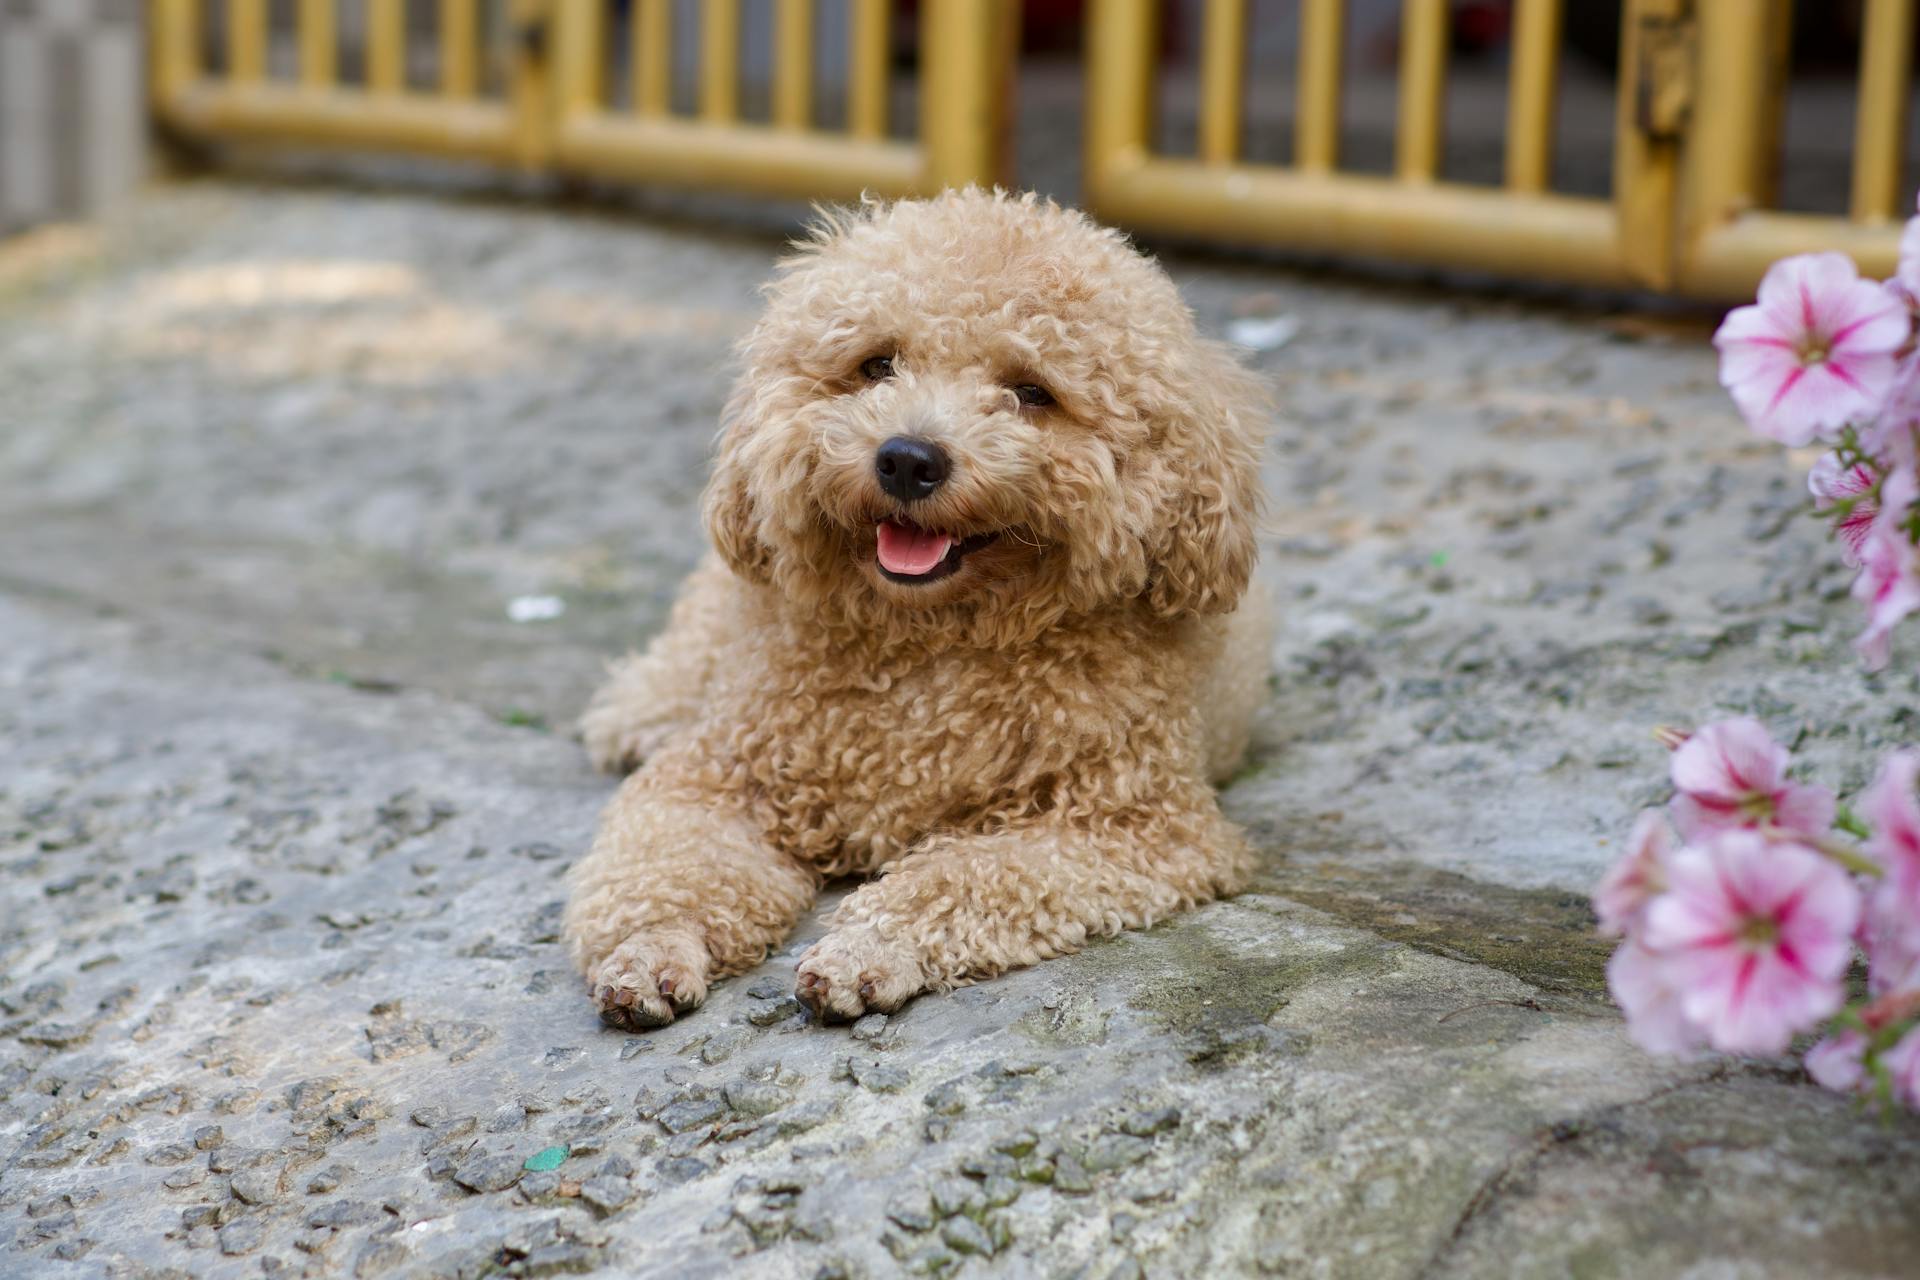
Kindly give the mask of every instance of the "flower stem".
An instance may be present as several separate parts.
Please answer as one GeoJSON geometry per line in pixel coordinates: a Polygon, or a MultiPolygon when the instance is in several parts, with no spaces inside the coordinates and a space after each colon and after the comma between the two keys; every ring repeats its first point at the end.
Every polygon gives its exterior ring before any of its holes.
{"type": "Polygon", "coordinates": [[[1789,830],[1770,823],[1762,826],[1759,831],[1768,839],[1776,842],[1799,844],[1813,849],[1851,872],[1877,879],[1883,875],[1883,869],[1851,843],[1831,837],[1818,837],[1802,832],[1789,830]]]}
{"type": "Polygon", "coordinates": [[[1868,1003],[1860,1012],[1862,1022],[1867,1029],[1876,1031],[1897,1023],[1905,1023],[1920,1016],[1920,989],[1890,993],[1868,1003]]]}

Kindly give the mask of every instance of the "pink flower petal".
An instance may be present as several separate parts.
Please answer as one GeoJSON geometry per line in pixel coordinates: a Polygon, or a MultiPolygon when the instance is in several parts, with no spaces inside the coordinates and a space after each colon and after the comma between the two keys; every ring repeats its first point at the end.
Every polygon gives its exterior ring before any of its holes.
{"type": "Polygon", "coordinates": [[[1796,447],[1855,421],[1873,420],[1900,372],[1894,355],[1912,333],[1912,318],[1900,301],[1874,282],[1861,280],[1853,263],[1841,253],[1792,256],[1773,264],[1761,284],[1756,305],[1730,311],[1713,338],[1721,357],[1720,379],[1755,432],[1796,447]]]}
{"type": "Polygon", "coordinates": [[[1669,861],[1669,891],[1647,907],[1642,942],[1659,958],[1662,981],[1680,993],[1681,1013],[1721,1051],[1769,1054],[1783,1051],[1793,1036],[1835,1012],[1845,998],[1841,980],[1851,954],[1851,939],[1862,908],[1857,887],[1836,865],[1812,851],[1743,831],[1718,835],[1707,847],[1683,849],[1669,861]]]}
{"type": "Polygon", "coordinates": [[[1670,765],[1673,784],[1679,791],[1735,803],[1749,795],[1773,791],[1783,780],[1790,757],[1786,749],[1775,742],[1763,725],[1748,716],[1712,722],[1696,732],[1672,754],[1670,765]]]}
{"type": "Polygon", "coordinates": [[[1908,749],[1888,756],[1874,782],[1860,794],[1857,807],[1859,815],[1873,831],[1864,848],[1877,860],[1890,879],[1920,884],[1920,751],[1908,749]]]}
{"type": "Polygon", "coordinates": [[[1863,1062],[1865,1041],[1859,1032],[1848,1030],[1822,1040],[1806,1055],[1805,1066],[1810,1076],[1820,1085],[1835,1092],[1854,1093],[1862,1091],[1866,1079],[1863,1062]]]}
{"type": "Polygon", "coordinates": [[[1780,827],[1814,837],[1824,837],[1832,830],[1837,809],[1837,798],[1831,790],[1817,785],[1789,783],[1775,793],[1774,823],[1780,827]]]}
{"type": "Polygon", "coordinates": [[[1884,666],[1890,656],[1891,632],[1900,622],[1920,608],[1920,557],[1902,529],[1889,526],[1884,514],[1863,541],[1860,554],[1861,570],[1852,588],[1852,596],[1867,608],[1868,626],[1854,643],[1870,669],[1884,666]]]}
{"type": "Polygon", "coordinates": [[[1665,864],[1675,845],[1672,830],[1659,810],[1645,810],[1638,817],[1623,854],[1608,871],[1595,891],[1593,901],[1602,932],[1616,936],[1625,935],[1638,926],[1646,904],[1665,888],[1665,864]]]}
{"type": "Polygon", "coordinates": [[[1681,1007],[1678,990],[1668,981],[1661,958],[1636,943],[1628,942],[1615,951],[1607,967],[1609,988],[1626,1017],[1628,1034],[1636,1044],[1649,1053],[1683,1055],[1696,1051],[1705,1040],[1699,1029],[1688,1021],[1681,1007]]]}
{"type": "Polygon", "coordinates": [[[1908,220],[1904,227],[1899,244],[1895,281],[1912,297],[1920,300],[1920,216],[1908,220]]]}

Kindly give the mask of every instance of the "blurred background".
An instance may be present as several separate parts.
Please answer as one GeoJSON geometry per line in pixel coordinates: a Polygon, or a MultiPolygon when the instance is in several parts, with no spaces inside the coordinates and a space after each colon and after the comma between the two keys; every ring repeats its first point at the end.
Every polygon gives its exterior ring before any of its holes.
{"type": "Polygon", "coordinates": [[[812,198],[917,192],[954,182],[1002,180],[1086,205],[1113,221],[1173,238],[1538,276],[1563,246],[1572,282],[1734,297],[1779,250],[1835,242],[1879,266],[1920,173],[1911,139],[1914,4],[1895,0],[1223,0],[375,0],[9,0],[0,7],[0,232],[107,208],[159,167],[237,166],[415,183],[511,185],[545,194],[696,192],[732,217],[789,225],[812,198]],[[1803,216],[1754,227],[1750,246],[1727,242],[1693,253],[1690,238],[1756,210],[1803,216]],[[1136,156],[1196,161],[1199,172],[1126,173],[1136,156]],[[1441,207],[1432,194],[1503,193],[1506,198],[1441,207]]]}

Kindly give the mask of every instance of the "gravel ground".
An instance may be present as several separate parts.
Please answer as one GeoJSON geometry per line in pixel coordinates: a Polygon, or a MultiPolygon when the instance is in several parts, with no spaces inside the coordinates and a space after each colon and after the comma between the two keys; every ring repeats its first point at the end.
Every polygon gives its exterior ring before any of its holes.
{"type": "Polygon", "coordinates": [[[842,1029],[810,1026],[789,997],[794,945],[672,1029],[631,1038],[596,1023],[556,942],[562,875],[608,793],[565,732],[607,656],[648,636],[702,545],[694,503],[733,340],[750,321],[775,240],[524,205],[207,183],[159,191],[101,229],[43,231],[0,248],[0,1215],[0,1273],[43,1275],[832,1275],[1897,1276],[1912,1266],[1920,1121],[1863,1116],[1782,1061],[1653,1062],[1632,1050],[1606,1001],[1584,893],[1663,774],[1649,725],[1741,710],[1765,718],[1830,779],[1857,787],[1884,746],[1914,737],[1915,653],[1873,678],[1852,663],[1848,576],[1803,510],[1795,463],[1747,438],[1714,384],[1707,316],[1582,313],[1198,259],[1170,263],[1208,330],[1248,316],[1297,318],[1294,340],[1256,357],[1278,400],[1263,567],[1284,612],[1255,759],[1225,801],[1265,852],[1254,892],[1080,955],[842,1029]],[[559,617],[513,622],[520,597],[556,598],[559,617]]]}

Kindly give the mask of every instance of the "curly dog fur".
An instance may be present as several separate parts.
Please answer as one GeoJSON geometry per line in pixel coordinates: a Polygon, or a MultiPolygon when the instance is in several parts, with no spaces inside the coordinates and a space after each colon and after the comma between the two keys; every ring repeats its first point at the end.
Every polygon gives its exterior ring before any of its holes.
{"type": "Polygon", "coordinates": [[[701,1003],[712,980],[750,968],[783,941],[828,876],[870,875],[797,964],[797,995],[822,1016],[850,1018],[1081,948],[1092,937],[1143,926],[1242,886],[1252,863],[1243,835],[1220,814],[1211,785],[1241,757],[1267,669],[1267,609],[1241,606],[1254,563],[1263,402],[1227,351],[1202,339],[1170,278],[1117,234],[1045,201],[972,190],[830,215],[770,284],[765,314],[744,344],[745,369],[726,411],[704,513],[716,553],[690,577],[661,637],[617,666],[581,722],[590,755],[607,770],[631,769],[572,879],[564,933],[605,1021],[623,1027],[659,1026],[701,1003]],[[879,446],[901,435],[940,447],[951,471],[930,495],[892,497],[875,471],[879,446]],[[885,572],[887,522],[952,546],[938,573],[885,572]]]}

